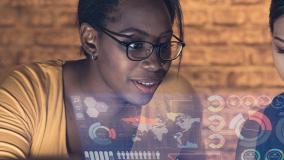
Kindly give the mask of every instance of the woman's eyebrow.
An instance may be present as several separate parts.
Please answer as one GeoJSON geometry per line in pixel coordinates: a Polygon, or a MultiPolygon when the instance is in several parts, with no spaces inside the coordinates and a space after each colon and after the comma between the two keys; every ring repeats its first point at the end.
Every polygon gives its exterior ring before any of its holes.
{"type": "Polygon", "coordinates": [[[279,37],[275,36],[274,39],[279,40],[279,41],[284,43],[284,39],[283,39],[279,37]]]}
{"type": "MultiPolygon", "coordinates": [[[[123,33],[122,34],[126,32],[137,32],[145,36],[150,36],[148,32],[147,34],[147,32],[137,28],[129,27],[131,28],[127,28],[120,31],[119,33],[123,33]]],[[[170,29],[166,31],[161,33],[160,35],[163,35],[173,33],[173,31],[174,30],[170,29]]]]}
{"type": "Polygon", "coordinates": [[[173,30],[171,29],[169,30],[168,30],[160,34],[160,37],[164,37],[170,35],[168,34],[172,35],[173,34],[173,30]]]}
{"type": "Polygon", "coordinates": [[[119,33],[123,33],[122,34],[126,32],[137,32],[145,36],[149,36],[150,35],[146,32],[142,30],[136,28],[130,27],[131,28],[127,28],[120,31],[119,33]]]}

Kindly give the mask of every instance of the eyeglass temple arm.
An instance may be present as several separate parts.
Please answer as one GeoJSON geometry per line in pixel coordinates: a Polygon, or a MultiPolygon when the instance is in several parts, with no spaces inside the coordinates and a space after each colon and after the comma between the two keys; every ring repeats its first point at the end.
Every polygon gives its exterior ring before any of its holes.
{"type": "Polygon", "coordinates": [[[101,31],[116,41],[120,44],[127,46],[128,44],[122,41],[121,41],[112,35],[110,34],[113,34],[119,36],[128,37],[126,35],[122,35],[122,34],[115,33],[107,29],[102,27],[98,27],[101,31]]]}
{"type": "Polygon", "coordinates": [[[175,37],[183,46],[184,47],[186,45],[185,42],[175,35],[173,33],[173,37],[175,37]]]}

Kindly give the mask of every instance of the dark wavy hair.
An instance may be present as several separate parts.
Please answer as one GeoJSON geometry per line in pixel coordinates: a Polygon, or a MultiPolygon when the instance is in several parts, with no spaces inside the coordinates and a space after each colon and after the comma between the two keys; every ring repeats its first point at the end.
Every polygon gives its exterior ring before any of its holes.
{"type": "Polygon", "coordinates": [[[271,32],[273,32],[274,29],[273,25],[277,19],[283,15],[284,15],[284,0],[271,0],[270,12],[269,19],[269,23],[271,32]]]}
{"type": "MultiPolygon", "coordinates": [[[[113,18],[111,15],[117,8],[119,4],[120,0],[79,0],[78,9],[77,21],[79,26],[80,27],[82,23],[87,23],[95,27],[95,26],[99,26],[104,27],[106,26],[108,20],[113,20],[113,18]]],[[[183,20],[183,16],[181,6],[179,0],[164,0],[164,2],[170,14],[172,22],[172,24],[176,24],[178,29],[179,39],[184,40],[183,20]]],[[[87,55],[83,50],[83,52],[87,57],[87,55]]],[[[98,30],[99,32],[99,28],[95,28],[98,30]]]]}

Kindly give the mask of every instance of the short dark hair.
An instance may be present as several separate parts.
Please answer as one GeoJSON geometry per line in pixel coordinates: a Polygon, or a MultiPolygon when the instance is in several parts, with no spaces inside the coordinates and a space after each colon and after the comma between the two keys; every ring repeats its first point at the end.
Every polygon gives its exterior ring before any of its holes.
{"type": "Polygon", "coordinates": [[[78,15],[77,13],[78,23],[80,27],[82,23],[87,23],[93,26],[100,26],[104,27],[106,24],[107,19],[111,18],[108,16],[114,11],[115,7],[117,7],[119,3],[119,0],[79,0],[78,9],[78,15]]]}
{"type": "Polygon", "coordinates": [[[276,20],[283,15],[284,15],[284,0],[271,0],[270,12],[269,19],[269,23],[271,32],[273,32],[274,28],[273,26],[276,20]]]}
{"type": "MultiPolygon", "coordinates": [[[[120,0],[79,0],[78,8],[78,12],[77,16],[78,20],[78,24],[80,27],[83,22],[87,23],[93,26],[100,26],[105,27],[107,20],[111,19],[112,18],[108,16],[115,11],[115,9],[119,4],[120,0]]],[[[176,18],[177,22],[177,26],[179,30],[180,37],[183,41],[183,29],[182,12],[179,0],[164,0],[166,6],[170,14],[173,23],[176,18]]]]}

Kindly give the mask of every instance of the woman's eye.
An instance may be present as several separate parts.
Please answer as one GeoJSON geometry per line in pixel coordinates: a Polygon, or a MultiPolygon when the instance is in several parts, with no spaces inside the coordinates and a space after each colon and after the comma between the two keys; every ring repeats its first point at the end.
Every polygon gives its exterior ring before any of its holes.
{"type": "Polygon", "coordinates": [[[142,49],[144,47],[143,43],[130,43],[129,46],[129,48],[135,50],[142,49]]]}
{"type": "Polygon", "coordinates": [[[171,47],[171,42],[167,42],[162,44],[163,48],[165,48],[166,49],[171,47]]]}
{"type": "Polygon", "coordinates": [[[167,43],[162,43],[161,46],[162,51],[163,50],[167,50],[171,48],[171,42],[165,42],[167,43]]]}
{"type": "Polygon", "coordinates": [[[277,48],[277,52],[283,54],[284,54],[284,49],[280,48],[277,48]]]}

